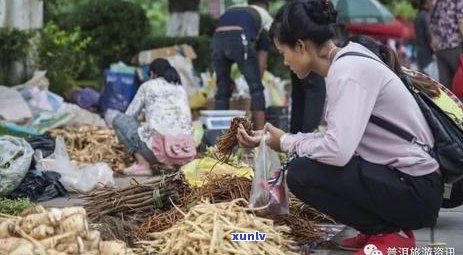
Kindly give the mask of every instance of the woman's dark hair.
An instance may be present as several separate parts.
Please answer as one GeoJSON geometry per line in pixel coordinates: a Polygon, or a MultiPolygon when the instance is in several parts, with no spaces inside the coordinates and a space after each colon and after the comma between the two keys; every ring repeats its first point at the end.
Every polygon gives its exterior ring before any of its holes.
{"type": "Polygon", "coordinates": [[[181,80],[179,75],[175,68],[172,66],[170,64],[166,59],[160,58],[156,58],[158,59],[153,60],[151,64],[150,65],[150,72],[151,72],[157,76],[155,77],[160,77],[164,78],[167,82],[175,84],[181,84],[181,80]]]}
{"type": "MultiPolygon", "coordinates": [[[[340,46],[345,47],[349,42],[359,43],[379,57],[385,64],[399,76],[404,73],[401,65],[396,53],[389,47],[368,36],[362,35],[356,35],[351,37],[347,40],[340,46]]],[[[432,98],[436,97],[440,95],[440,91],[432,79],[425,79],[422,77],[409,75],[409,73],[406,73],[410,78],[415,88],[423,92],[432,98]]]]}
{"type": "Polygon", "coordinates": [[[376,55],[387,65],[396,73],[401,73],[401,66],[399,62],[398,58],[396,54],[392,49],[372,38],[368,36],[362,35],[354,35],[344,42],[340,47],[345,47],[349,42],[353,42],[358,43],[362,45],[368,49],[376,55]]]}
{"type": "Polygon", "coordinates": [[[304,40],[308,39],[317,44],[317,45],[321,45],[334,37],[334,29],[333,25],[336,21],[337,16],[337,12],[330,0],[293,0],[286,3],[277,13],[269,33],[270,38],[276,39],[280,42],[294,48],[298,39],[304,40]]]}
{"type": "Polygon", "coordinates": [[[164,73],[167,68],[171,66],[170,64],[166,59],[162,58],[157,58],[151,62],[149,70],[154,74],[157,75],[159,75],[159,73],[164,73]]]}

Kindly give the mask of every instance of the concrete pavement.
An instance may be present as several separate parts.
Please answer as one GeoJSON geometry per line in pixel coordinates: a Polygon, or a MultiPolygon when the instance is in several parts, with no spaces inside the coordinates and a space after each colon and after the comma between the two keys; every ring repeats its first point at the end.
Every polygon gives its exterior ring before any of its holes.
{"type": "MultiPolygon", "coordinates": [[[[445,248],[443,249],[443,253],[439,253],[436,251],[435,255],[463,255],[463,206],[452,209],[441,209],[435,230],[435,242],[442,242],[446,244],[445,248]]],[[[418,249],[420,252],[417,254],[400,254],[398,253],[394,255],[428,255],[423,248],[430,243],[430,229],[422,229],[414,231],[418,249]]],[[[319,255],[350,255],[352,252],[345,251],[334,249],[329,250],[319,249],[315,250],[314,254],[319,255]]],[[[348,236],[352,236],[356,234],[355,230],[347,227],[334,238],[333,241],[337,242],[348,236]]],[[[394,254],[383,254],[386,255],[392,255],[394,254]]]]}

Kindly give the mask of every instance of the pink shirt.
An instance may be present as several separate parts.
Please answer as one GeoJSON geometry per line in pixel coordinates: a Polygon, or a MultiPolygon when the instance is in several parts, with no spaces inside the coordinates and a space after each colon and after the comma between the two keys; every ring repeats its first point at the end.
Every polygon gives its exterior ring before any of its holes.
{"type": "Polygon", "coordinates": [[[418,140],[427,144],[434,144],[434,139],[427,123],[416,102],[398,77],[384,65],[374,60],[363,57],[349,56],[336,60],[342,53],[352,51],[361,52],[377,58],[374,54],[360,44],[350,43],[337,53],[325,79],[326,83],[326,104],[324,114],[326,125],[320,133],[312,133],[288,135],[282,140],[281,148],[285,151],[308,157],[323,163],[336,166],[345,166],[356,153],[369,162],[389,166],[407,174],[415,176],[425,175],[438,170],[438,164],[432,157],[418,146],[402,139],[396,135],[369,122],[370,115],[373,114],[381,118],[392,122],[414,135],[418,140]]]}

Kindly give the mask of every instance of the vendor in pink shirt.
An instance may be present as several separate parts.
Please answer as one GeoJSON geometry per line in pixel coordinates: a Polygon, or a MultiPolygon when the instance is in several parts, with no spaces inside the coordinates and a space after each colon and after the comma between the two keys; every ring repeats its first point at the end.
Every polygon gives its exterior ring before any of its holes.
{"type": "Polygon", "coordinates": [[[415,240],[412,230],[434,226],[442,202],[443,188],[438,163],[420,146],[410,143],[369,121],[372,114],[397,125],[415,136],[419,142],[433,145],[434,140],[428,125],[416,102],[398,76],[379,60],[377,56],[362,45],[352,42],[340,49],[331,41],[334,36],[333,27],[337,14],[330,0],[298,0],[288,2],[279,11],[269,32],[277,49],[283,55],[285,64],[300,78],[305,78],[311,71],[325,77],[326,83],[326,103],[324,111],[325,125],[319,128],[320,132],[289,134],[267,123],[264,130],[256,131],[250,136],[240,127],[237,137],[241,145],[249,147],[256,146],[265,130],[268,136],[267,144],[275,150],[299,155],[290,163],[287,173],[287,183],[291,192],[301,200],[340,222],[359,230],[358,236],[344,240],[341,244],[344,248],[358,250],[355,255],[363,255],[365,245],[370,244],[386,255],[389,247],[398,251],[415,247],[415,240]],[[362,53],[370,57],[350,56],[339,57],[348,52],[362,53]]]}

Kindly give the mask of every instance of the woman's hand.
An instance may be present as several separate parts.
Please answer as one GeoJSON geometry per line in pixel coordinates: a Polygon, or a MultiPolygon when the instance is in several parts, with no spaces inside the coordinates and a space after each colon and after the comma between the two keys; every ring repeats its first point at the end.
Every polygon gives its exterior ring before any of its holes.
{"type": "Polygon", "coordinates": [[[237,136],[238,142],[241,146],[250,148],[257,147],[259,144],[262,138],[263,132],[264,134],[263,130],[258,130],[252,131],[252,135],[247,134],[244,127],[240,124],[237,131],[237,136]]]}
{"type": "Polygon", "coordinates": [[[286,133],[284,131],[276,127],[269,123],[266,123],[264,127],[264,130],[267,137],[266,142],[269,147],[276,151],[281,152],[282,152],[280,141],[281,136],[286,133]]]}

